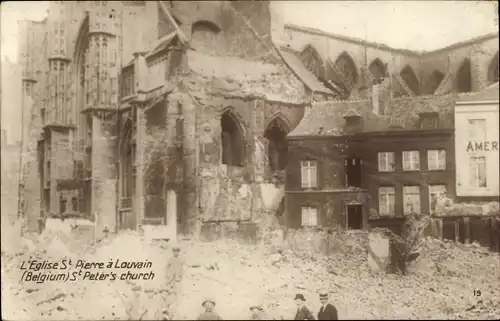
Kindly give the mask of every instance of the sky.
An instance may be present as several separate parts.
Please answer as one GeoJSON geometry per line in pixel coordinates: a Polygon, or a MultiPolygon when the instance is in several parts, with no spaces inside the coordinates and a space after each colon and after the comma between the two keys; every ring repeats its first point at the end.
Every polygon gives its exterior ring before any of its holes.
{"type": "Polygon", "coordinates": [[[320,29],[325,31],[368,40],[385,44],[396,48],[422,51],[436,49],[481,35],[498,31],[498,15],[497,2],[475,1],[291,1],[283,4],[284,8],[285,20],[289,23],[320,29]]]}
{"type": "MultiPolygon", "coordinates": [[[[498,30],[497,1],[334,1],[282,1],[281,5],[285,22],[320,29],[325,31],[369,40],[382,43],[396,48],[416,50],[431,50],[498,30]]],[[[43,20],[48,6],[48,1],[4,1],[1,5],[1,57],[8,56],[11,61],[15,61],[17,52],[17,20],[22,19],[43,20]]]]}

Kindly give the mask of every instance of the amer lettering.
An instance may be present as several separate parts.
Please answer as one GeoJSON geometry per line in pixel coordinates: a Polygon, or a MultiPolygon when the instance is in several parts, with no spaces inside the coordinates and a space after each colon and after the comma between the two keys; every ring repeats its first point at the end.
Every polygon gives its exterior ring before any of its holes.
{"type": "Polygon", "coordinates": [[[485,151],[498,151],[498,145],[499,145],[498,141],[494,141],[474,142],[470,141],[467,145],[466,151],[468,152],[485,151]]]}

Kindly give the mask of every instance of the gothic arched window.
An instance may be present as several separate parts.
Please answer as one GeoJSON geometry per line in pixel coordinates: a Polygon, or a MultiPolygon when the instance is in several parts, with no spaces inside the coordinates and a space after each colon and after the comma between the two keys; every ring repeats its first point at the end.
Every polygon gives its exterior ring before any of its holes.
{"type": "Polygon", "coordinates": [[[192,25],[191,32],[191,43],[193,47],[198,50],[206,50],[212,52],[220,47],[220,33],[221,29],[213,23],[208,21],[197,21],[192,25]]]}
{"type": "Polygon", "coordinates": [[[319,79],[324,78],[325,74],[325,65],[321,57],[315,48],[308,44],[300,54],[300,59],[306,68],[308,70],[312,73],[319,79]]]}
{"type": "Polygon", "coordinates": [[[282,119],[276,116],[269,124],[264,134],[264,137],[269,140],[268,153],[269,165],[272,171],[280,170],[284,170],[287,164],[288,145],[286,137],[288,133],[288,129],[286,125],[282,119]]]}
{"type": "Polygon", "coordinates": [[[243,131],[241,127],[234,114],[230,111],[227,111],[222,114],[221,119],[221,125],[222,133],[221,131],[222,149],[222,164],[233,166],[243,166],[244,152],[244,138],[243,131]]]}
{"type": "Polygon", "coordinates": [[[425,94],[434,94],[435,92],[438,88],[445,76],[443,73],[437,70],[434,70],[427,81],[424,91],[425,94]]]}
{"type": "Polygon", "coordinates": [[[353,59],[351,57],[347,52],[343,52],[337,59],[335,62],[335,66],[342,72],[343,81],[347,82],[347,86],[351,88],[355,86],[357,82],[358,78],[358,74],[356,66],[353,59]]]}
{"type": "Polygon", "coordinates": [[[418,80],[412,68],[408,65],[403,68],[403,69],[400,73],[401,77],[409,88],[414,94],[419,95],[420,93],[420,85],[418,80]]]}
{"type": "Polygon", "coordinates": [[[495,55],[493,57],[490,63],[488,71],[488,79],[489,83],[494,83],[499,81],[499,52],[497,51],[495,55]]]}
{"type": "Polygon", "coordinates": [[[466,58],[461,64],[458,70],[457,74],[456,83],[456,87],[458,92],[461,93],[471,92],[472,91],[471,70],[471,63],[469,58],[466,58]]]}
{"type": "Polygon", "coordinates": [[[120,161],[121,165],[120,167],[121,189],[121,207],[132,207],[131,199],[134,193],[134,175],[133,171],[135,155],[135,149],[133,139],[133,129],[131,120],[127,120],[121,135],[122,139],[120,149],[120,161]]]}
{"type": "Polygon", "coordinates": [[[384,63],[378,58],[375,58],[369,66],[369,70],[373,77],[375,81],[376,82],[378,82],[382,77],[383,79],[386,75],[386,67],[384,63]]]}

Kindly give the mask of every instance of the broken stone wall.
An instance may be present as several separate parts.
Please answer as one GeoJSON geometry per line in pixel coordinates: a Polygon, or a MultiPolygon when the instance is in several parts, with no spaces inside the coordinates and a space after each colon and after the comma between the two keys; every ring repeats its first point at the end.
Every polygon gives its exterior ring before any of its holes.
{"type": "Polygon", "coordinates": [[[346,37],[331,35],[318,31],[292,25],[285,26],[286,42],[294,51],[301,52],[309,44],[314,44],[314,47],[325,61],[328,59],[334,62],[345,51],[353,60],[356,67],[357,78],[357,82],[353,87],[355,88],[361,84],[361,67],[364,66],[366,61],[370,64],[376,59],[380,59],[383,64],[387,64],[389,74],[396,73],[400,73],[406,65],[410,66],[413,70],[420,83],[421,61],[421,56],[411,51],[394,49],[372,43],[366,44],[364,41],[355,39],[346,39],[346,37]]]}
{"type": "Polygon", "coordinates": [[[488,72],[493,56],[499,51],[498,40],[498,35],[495,37],[486,38],[475,43],[470,43],[460,46],[427,54],[422,57],[423,65],[423,72],[422,77],[424,86],[429,81],[433,71],[437,70],[446,75],[450,71],[453,77],[446,83],[440,84],[447,87],[447,92],[456,90],[456,76],[461,65],[466,58],[471,59],[471,77],[472,91],[478,91],[486,87],[491,82],[488,82],[488,72]]]}
{"type": "Polygon", "coordinates": [[[247,59],[265,56],[272,46],[271,39],[271,21],[269,1],[250,2],[246,1],[234,1],[230,2],[224,1],[173,1],[170,9],[172,14],[180,23],[180,27],[187,37],[192,40],[193,47],[199,51],[209,54],[237,56],[247,59]],[[196,24],[199,22],[212,24],[221,31],[212,30],[210,26],[196,24]],[[250,28],[245,21],[252,26],[250,28]]]}
{"type": "MultiPolygon", "coordinates": [[[[250,219],[268,226],[273,223],[283,195],[284,188],[283,184],[273,184],[269,173],[267,155],[267,141],[263,138],[266,125],[275,117],[282,117],[292,130],[300,120],[305,108],[301,106],[292,106],[281,103],[270,103],[260,100],[226,99],[213,97],[212,99],[184,100],[184,104],[201,104],[197,109],[196,120],[196,135],[198,170],[194,172],[198,178],[197,182],[198,198],[186,203],[188,216],[192,213],[200,213],[199,220],[243,220],[250,219]],[[222,113],[229,110],[238,121],[243,131],[244,157],[242,167],[221,165],[222,144],[221,137],[221,117],[222,113]]],[[[189,121],[183,127],[189,128],[189,121]]]]}

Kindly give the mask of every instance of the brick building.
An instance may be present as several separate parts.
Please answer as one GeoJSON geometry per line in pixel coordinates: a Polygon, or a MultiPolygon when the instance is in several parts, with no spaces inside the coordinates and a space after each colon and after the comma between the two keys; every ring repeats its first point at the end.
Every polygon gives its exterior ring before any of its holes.
{"type": "MultiPolygon", "coordinates": [[[[370,99],[375,94],[381,102],[395,96],[417,96],[424,92],[424,84],[433,83],[437,94],[457,90],[456,74],[469,75],[470,86],[462,86],[460,91],[471,91],[485,86],[489,78],[481,78],[483,66],[495,62],[498,70],[498,35],[489,35],[437,53],[419,53],[391,48],[340,36],[317,34],[303,28],[284,26],[274,3],[239,1],[186,2],[180,1],[127,1],[123,2],[91,1],[67,2],[53,1],[47,19],[41,22],[24,22],[20,52],[23,69],[24,109],[32,101],[33,119],[29,138],[39,148],[31,147],[33,158],[30,175],[38,180],[27,196],[25,212],[32,219],[65,215],[82,216],[96,221],[98,234],[106,228],[111,231],[151,224],[166,224],[187,232],[198,232],[202,221],[242,220],[263,221],[277,211],[284,192],[284,170],[289,168],[287,135],[295,129],[312,103],[342,99],[370,99]],[[458,70],[455,61],[471,53],[472,57],[468,68],[458,70]],[[317,50],[316,46],[342,49],[337,59],[330,59],[337,51],[317,50]],[[443,75],[439,86],[435,73],[428,76],[436,65],[443,75]],[[366,67],[362,62],[374,60],[366,67]]],[[[370,104],[382,116],[389,107],[370,104]]],[[[447,137],[444,133],[437,143],[446,145],[447,137]]]]}
{"type": "Polygon", "coordinates": [[[454,100],[451,96],[443,97],[428,96],[417,98],[398,98],[382,103],[386,106],[384,115],[375,114],[373,100],[316,103],[289,136],[289,154],[286,178],[286,207],[290,226],[297,227],[305,224],[316,225],[340,225],[347,228],[363,228],[383,220],[399,218],[410,212],[432,212],[435,206],[431,198],[440,193],[454,193],[454,170],[455,166],[453,124],[453,108],[454,100]]]}

